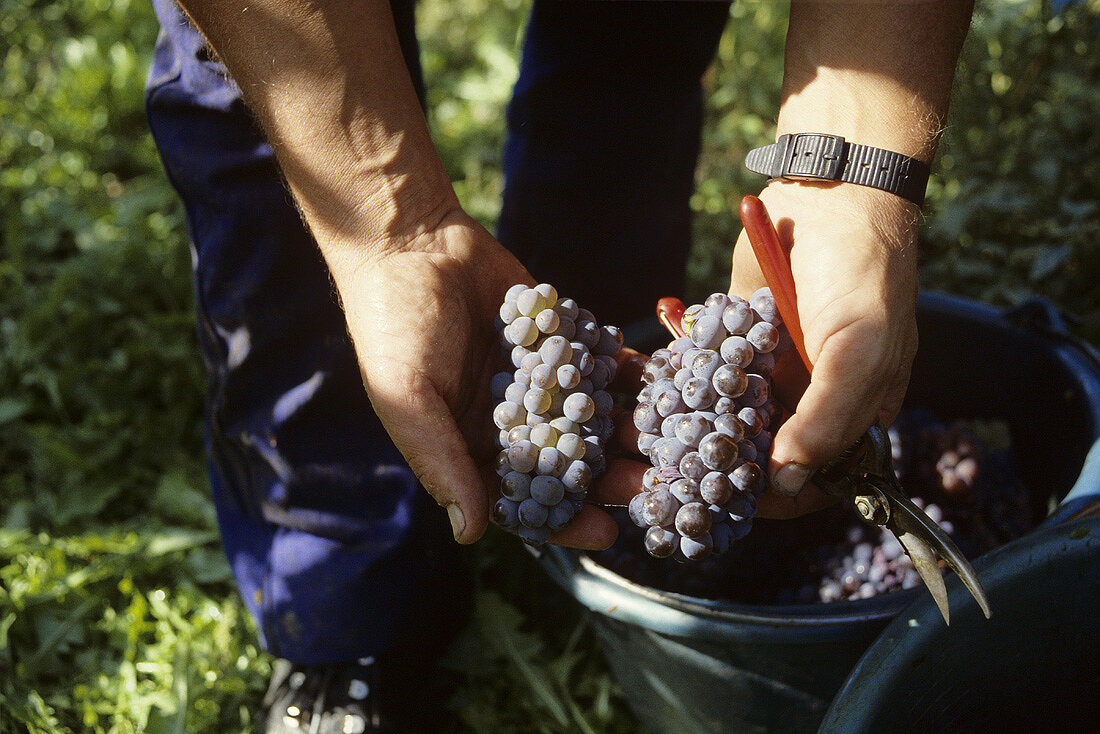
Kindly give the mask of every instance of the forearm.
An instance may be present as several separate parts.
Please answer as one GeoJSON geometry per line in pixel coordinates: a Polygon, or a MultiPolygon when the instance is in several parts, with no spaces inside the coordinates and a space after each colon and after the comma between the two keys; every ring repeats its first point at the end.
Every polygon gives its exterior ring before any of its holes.
{"type": "Polygon", "coordinates": [[[786,47],[785,70],[778,133],[823,132],[840,135],[853,142],[899,152],[928,162],[932,158],[947,109],[955,66],[971,15],[972,0],[866,0],[848,3],[829,0],[793,0],[786,47]]]}
{"type": "Polygon", "coordinates": [[[245,99],[263,126],[294,196],[335,275],[413,240],[459,205],[433,145],[398,43],[386,0],[181,0],[181,4],[201,29],[242,90],[245,99]]]}

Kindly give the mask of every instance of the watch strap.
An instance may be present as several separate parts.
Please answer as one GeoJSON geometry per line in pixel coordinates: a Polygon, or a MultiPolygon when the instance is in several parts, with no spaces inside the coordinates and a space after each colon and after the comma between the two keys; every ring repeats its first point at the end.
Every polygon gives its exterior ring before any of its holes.
{"type": "Polygon", "coordinates": [[[766,175],[771,179],[827,181],[847,182],[885,190],[915,203],[920,206],[923,202],[930,170],[926,163],[900,153],[848,142],[841,136],[819,133],[797,133],[781,135],[776,143],[752,150],[746,156],[746,166],[752,171],[766,175]]]}

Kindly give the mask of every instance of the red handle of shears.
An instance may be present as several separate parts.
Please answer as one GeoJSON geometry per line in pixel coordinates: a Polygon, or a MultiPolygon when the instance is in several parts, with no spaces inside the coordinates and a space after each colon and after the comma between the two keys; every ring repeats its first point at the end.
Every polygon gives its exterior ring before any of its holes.
{"type": "Polygon", "coordinates": [[[808,357],[798,315],[794,281],[789,259],[763,202],[757,196],[747,195],[742,198],[740,206],[740,218],[766,281],[771,290],[789,334],[808,372],[812,373],[812,365],[808,357]]]}

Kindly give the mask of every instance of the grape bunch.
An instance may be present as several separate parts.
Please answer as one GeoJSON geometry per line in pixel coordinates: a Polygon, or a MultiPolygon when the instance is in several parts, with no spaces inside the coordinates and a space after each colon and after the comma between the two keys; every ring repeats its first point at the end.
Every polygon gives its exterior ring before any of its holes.
{"type": "Polygon", "coordinates": [[[624,342],[618,327],[599,325],[593,315],[570,298],[559,298],[554,286],[545,283],[532,288],[519,283],[508,290],[496,324],[504,348],[515,370],[494,375],[491,386],[494,403],[493,421],[499,431],[497,471],[501,478],[501,497],[493,507],[493,520],[531,545],[543,544],[552,532],[563,529],[579,511],[591,482],[607,468],[603,448],[614,430],[610,414],[614,404],[608,388],[618,369],[615,357],[624,342]]]}
{"type": "Polygon", "coordinates": [[[771,291],[763,287],[746,300],[719,292],[685,310],[681,320],[683,335],[653,354],[643,369],[644,382],[633,417],[640,434],[637,448],[652,461],[643,479],[643,491],[632,499],[628,509],[631,522],[645,530],[644,546],[652,556],[698,561],[716,551],[721,553],[750,530],[757,505],[757,498],[766,488],[766,478],[757,460],[765,460],[771,447],[773,425],[780,411],[772,395],[771,377],[777,355],[791,347],[771,291]]]}

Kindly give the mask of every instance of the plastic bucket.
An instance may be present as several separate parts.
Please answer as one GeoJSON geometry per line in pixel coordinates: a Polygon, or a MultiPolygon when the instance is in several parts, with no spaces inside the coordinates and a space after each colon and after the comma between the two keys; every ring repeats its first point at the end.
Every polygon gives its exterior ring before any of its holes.
{"type": "MultiPolygon", "coordinates": [[[[631,582],[575,552],[551,547],[539,555],[544,569],[589,610],[604,653],[640,722],[654,732],[814,731],[835,696],[865,651],[891,621],[919,597],[929,598],[923,587],[863,600],[814,605],[756,606],[720,602],[662,591],[631,582]]],[[[1100,447],[1100,409],[1100,362],[1093,351],[1068,335],[1054,310],[1040,301],[1005,314],[972,302],[937,294],[923,294],[917,306],[921,342],[908,399],[911,405],[932,408],[942,418],[989,418],[1007,421],[1037,518],[1050,515],[1046,527],[1068,515],[1100,493],[1100,447]]],[[[971,614],[970,603],[958,593],[956,578],[948,577],[953,617],[971,614]]]]}
{"type": "MultiPolygon", "coordinates": [[[[1095,731],[1100,721],[1100,637],[1094,621],[1100,598],[1100,517],[1092,516],[1045,527],[984,556],[976,565],[994,610],[992,618],[986,621],[971,603],[945,627],[932,601],[921,598],[890,624],[857,665],[825,716],[821,732],[854,732],[1095,731]]],[[[950,604],[962,606],[965,590],[956,585],[950,604]]]]}

